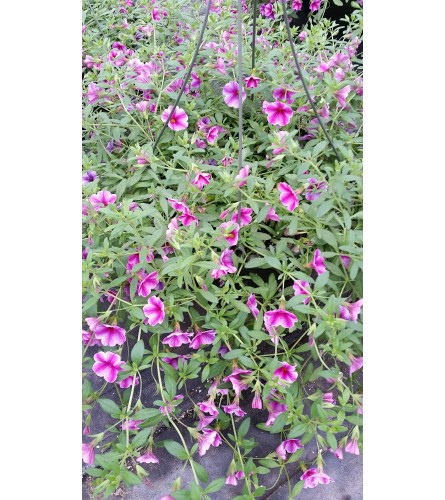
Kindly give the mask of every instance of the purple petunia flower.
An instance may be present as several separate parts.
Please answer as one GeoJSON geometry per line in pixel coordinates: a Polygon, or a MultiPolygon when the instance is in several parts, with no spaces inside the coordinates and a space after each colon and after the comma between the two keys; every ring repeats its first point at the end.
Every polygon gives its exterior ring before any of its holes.
{"type": "Polygon", "coordinates": [[[104,378],[107,382],[112,383],[117,379],[118,372],[124,370],[121,366],[123,363],[119,355],[109,351],[107,352],[99,352],[94,355],[95,362],[92,368],[93,372],[97,375],[104,378]]]}
{"type": "Polygon", "coordinates": [[[309,263],[309,267],[316,270],[317,274],[320,275],[326,272],[326,267],[324,263],[324,257],[321,256],[321,252],[318,248],[314,253],[313,260],[309,263]]]}
{"type": "Polygon", "coordinates": [[[296,280],[293,285],[294,293],[295,296],[300,295],[308,295],[308,297],[304,300],[303,304],[305,305],[309,303],[311,299],[310,298],[310,285],[307,281],[301,280],[296,280]]]}
{"type": "Polygon", "coordinates": [[[145,453],[137,458],[136,461],[140,463],[159,463],[159,461],[156,456],[155,456],[151,450],[147,450],[145,453]]]}
{"type": "Polygon", "coordinates": [[[247,301],[246,304],[250,310],[256,320],[259,314],[259,310],[258,310],[256,298],[254,294],[252,292],[249,296],[247,301]]]}
{"type": "Polygon", "coordinates": [[[299,205],[299,201],[297,193],[292,189],[290,185],[284,182],[280,182],[278,186],[278,190],[280,193],[280,200],[283,205],[290,211],[294,211],[297,206],[299,205]]]}
{"type": "Polygon", "coordinates": [[[116,325],[99,324],[95,329],[94,333],[96,338],[99,339],[104,346],[110,346],[121,345],[125,343],[126,339],[126,331],[122,328],[116,325]]]}
{"type": "Polygon", "coordinates": [[[305,196],[308,201],[315,201],[321,196],[322,192],[327,191],[328,187],[327,183],[323,181],[318,181],[314,178],[309,178],[308,181],[309,184],[306,190],[305,196]]]}
{"type": "Polygon", "coordinates": [[[143,312],[147,319],[145,320],[150,326],[154,326],[163,322],[165,317],[164,306],[163,302],[157,297],[150,297],[147,304],[143,308],[143,312]]]}
{"type": "Polygon", "coordinates": [[[82,177],[82,184],[86,185],[87,184],[92,182],[97,179],[97,173],[94,171],[87,171],[82,177]]]}
{"type": "Polygon", "coordinates": [[[280,126],[284,126],[288,125],[293,115],[293,111],[288,105],[284,103],[279,101],[271,103],[267,103],[267,101],[264,101],[263,106],[263,110],[267,115],[267,119],[270,124],[280,126]]]}
{"type": "MultiPolygon", "coordinates": [[[[231,81],[224,86],[223,89],[224,102],[230,107],[239,108],[239,86],[237,82],[231,81]]],[[[246,98],[246,93],[242,87],[242,103],[246,98]]]]}
{"type": "Polygon", "coordinates": [[[198,349],[203,345],[211,344],[214,340],[215,339],[216,331],[214,330],[209,330],[205,331],[199,331],[195,337],[194,337],[190,343],[190,347],[194,349],[198,349]]]}
{"type": "Polygon", "coordinates": [[[306,471],[299,479],[304,481],[304,488],[315,488],[319,484],[328,484],[334,480],[326,474],[317,470],[316,468],[311,468],[306,471]]]}
{"type": "MultiPolygon", "coordinates": [[[[178,131],[186,129],[188,126],[188,117],[184,110],[178,107],[176,107],[168,123],[168,127],[174,131],[178,131]]],[[[171,111],[173,107],[171,104],[162,114],[160,119],[164,122],[166,122],[171,111]]]]}
{"type": "Polygon", "coordinates": [[[274,371],[273,375],[286,382],[293,383],[298,378],[298,374],[296,372],[296,367],[291,365],[286,362],[281,362],[280,367],[279,367],[274,371]]]}
{"type": "Polygon", "coordinates": [[[114,204],[117,198],[117,194],[113,194],[108,191],[101,191],[92,195],[90,198],[90,202],[93,206],[94,210],[97,211],[101,208],[107,207],[110,204],[114,204]]]}

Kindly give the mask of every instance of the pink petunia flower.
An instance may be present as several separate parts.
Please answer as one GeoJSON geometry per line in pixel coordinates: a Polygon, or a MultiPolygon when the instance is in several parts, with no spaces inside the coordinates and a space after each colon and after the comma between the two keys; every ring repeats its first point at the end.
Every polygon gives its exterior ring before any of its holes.
{"type": "Polygon", "coordinates": [[[290,185],[284,182],[280,182],[278,186],[278,190],[280,193],[280,201],[289,211],[293,212],[298,205],[299,205],[299,201],[297,193],[292,189],[290,185]]]}
{"type": "Polygon", "coordinates": [[[288,125],[293,115],[292,109],[286,104],[278,101],[273,103],[268,103],[265,107],[263,103],[263,109],[267,115],[267,119],[270,124],[280,126],[284,126],[288,125]]]}
{"type": "Polygon", "coordinates": [[[275,17],[275,13],[274,8],[272,3],[268,3],[266,4],[261,4],[259,8],[259,12],[265,17],[270,19],[274,19],[275,17]]]}
{"type": "Polygon", "coordinates": [[[314,253],[313,260],[310,262],[308,267],[312,268],[312,269],[316,270],[317,274],[320,275],[326,272],[326,267],[324,263],[324,257],[321,256],[321,252],[318,248],[314,253]]]}
{"type": "Polygon", "coordinates": [[[340,255],[340,258],[345,268],[345,269],[349,269],[348,268],[350,264],[351,258],[348,256],[344,255],[340,255]]]}
{"type": "Polygon", "coordinates": [[[356,440],[352,439],[354,440],[349,441],[346,446],[345,448],[345,452],[347,452],[351,454],[360,455],[360,451],[356,440]]]}
{"type": "Polygon", "coordinates": [[[340,318],[356,323],[361,310],[363,302],[363,298],[353,303],[346,303],[346,302],[342,305],[340,305],[340,315],[339,313],[340,318]]]}
{"type": "Polygon", "coordinates": [[[93,334],[91,332],[84,330],[82,330],[82,339],[83,343],[86,347],[86,345],[92,346],[97,345],[101,346],[102,342],[98,339],[94,338],[91,340],[93,334]]]}
{"type": "Polygon", "coordinates": [[[122,328],[116,325],[99,324],[95,329],[95,337],[99,339],[104,346],[110,346],[121,345],[125,343],[126,339],[126,331],[122,328]]]}
{"type": "Polygon", "coordinates": [[[346,78],[346,74],[344,70],[341,68],[337,68],[334,73],[334,78],[337,82],[341,82],[342,81],[346,78]]]}
{"type": "Polygon", "coordinates": [[[258,87],[258,83],[262,80],[260,78],[253,75],[250,76],[243,79],[246,84],[246,87],[249,88],[256,88],[258,87]]]}
{"type": "Polygon", "coordinates": [[[322,472],[320,472],[315,468],[311,468],[306,471],[299,479],[304,481],[304,488],[315,488],[319,484],[329,484],[330,482],[334,482],[334,480],[326,474],[322,472]]]}
{"type": "Polygon", "coordinates": [[[106,207],[110,204],[114,204],[117,198],[117,194],[113,194],[108,191],[99,191],[98,193],[91,195],[89,202],[93,205],[94,210],[97,211],[102,208],[106,207]]]}
{"type": "Polygon", "coordinates": [[[198,75],[197,73],[193,72],[191,74],[191,80],[190,87],[193,88],[199,88],[202,82],[202,81],[198,75]]]}
{"type": "Polygon", "coordinates": [[[134,386],[140,385],[139,384],[139,377],[135,376],[136,375],[132,375],[128,377],[127,377],[119,382],[119,386],[123,389],[126,389],[132,386],[134,382],[134,386]]]}
{"type": "Polygon", "coordinates": [[[141,101],[137,103],[136,102],[135,107],[138,111],[143,113],[144,112],[148,109],[149,103],[148,101],[141,101]]]}
{"type": "Polygon", "coordinates": [[[259,311],[257,307],[257,303],[255,295],[252,293],[251,293],[248,298],[247,302],[246,303],[247,307],[249,308],[255,319],[258,317],[259,313],[259,311]]]}
{"type": "Polygon", "coordinates": [[[110,351],[106,352],[99,352],[94,355],[95,362],[92,368],[93,372],[97,375],[104,378],[107,382],[112,383],[117,379],[118,372],[124,370],[121,366],[125,362],[122,362],[120,356],[110,351]]]}
{"type": "Polygon", "coordinates": [[[280,218],[276,213],[274,209],[274,207],[270,207],[270,208],[265,218],[265,222],[267,222],[269,220],[278,221],[276,222],[280,221],[280,218]]]}
{"type": "Polygon", "coordinates": [[[310,285],[307,281],[301,280],[296,280],[293,285],[294,293],[295,296],[300,295],[308,295],[308,297],[304,300],[303,304],[305,305],[309,303],[311,299],[309,295],[310,295],[310,285]]]}
{"type": "Polygon", "coordinates": [[[231,222],[227,223],[222,223],[219,227],[220,230],[224,238],[229,245],[229,246],[233,246],[237,244],[238,240],[238,235],[240,226],[237,223],[231,222]]]}
{"type": "Polygon", "coordinates": [[[92,443],[87,444],[83,443],[82,446],[82,460],[88,465],[94,465],[95,458],[95,454],[94,447],[92,443]]]}
{"type": "Polygon", "coordinates": [[[241,378],[241,375],[250,375],[252,372],[249,370],[245,370],[237,368],[232,371],[232,373],[224,378],[223,379],[224,383],[230,381],[234,390],[236,396],[239,397],[241,393],[241,391],[247,389],[248,385],[245,380],[241,378]]]}
{"type": "Polygon", "coordinates": [[[285,328],[292,328],[298,319],[294,314],[283,309],[277,309],[275,310],[267,311],[264,316],[267,320],[270,327],[282,326],[285,328]]]}
{"type": "Polygon", "coordinates": [[[233,402],[232,404],[228,405],[223,405],[222,407],[224,412],[228,414],[233,414],[236,416],[241,417],[247,414],[240,407],[238,403],[239,402],[233,402]]]}
{"type": "Polygon", "coordinates": [[[322,400],[324,403],[328,403],[334,405],[336,404],[336,401],[334,397],[332,392],[328,392],[323,394],[322,400]]]}
{"type": "Polygon", "coordinates": [[[297,439],[287,439],[289,440],[284,440],[276,449],[275,451],[278,457],[284,460],[287,458],[286,452],[287,453],[294,453],[299,449],[303,448],[303,446],[299,440],[297,439]]]}
{"type": "Polygon", "coordinates": [[[286,88],[280,87],[273,90],[272,96],[277,100],[285,102],[288,104],[292,104],[294,101],[293,96],[297,93],[286,88]]]}
{"type": "Polygon", "coordinates": [[[137,420],[129,419],[128,422],[126,421],[121,425],[121,429],[124,430],[139,430],[139,424],[145,421],[143,420],[137,420]]]}
{"type": "Polygon", "coordinates": [[[87,171],[82,177],[82,184],[85,185],[90,183],[97,179],[97,173],[94,171],[87,171]]]}
{"type": "Polygon", "coordinates": [[[151,450],[147,450],[145,453],[137,458],[136,461],[140,463],[159,463],[159,461],[157,457],[155,456],[151,450]]]}
{"type": "Polygon", "coordinates": [[[254,399],[253,397],[252,404],[252,408],[255,409],[262,409],[263,405],[262,406],[262,401],[261,397],[259,393],[255,392],[254,399]]]}
{"type": "Polygon", "coordinates": [[[167,406],[160,406],[159,409],[161,413],[165,416],[171,413],[176,405],[173,404],[173,401],[177,401],[182,399],[185,397],[181,394],[177,394],[179,395],[174,396],[172,402],[166,400],[167,404],[167,406]]]}
{"type": "MultiPolygon", "coordinates": [[[[237,82],[231,81],[224,86],[223,89],[224,102],[230,107],[239,108],[239,86],[237,82]]],[[[246,93],[242,87],[242,103],[246,98],[246,93]]]]}
{"type": "Polygon", "coordinates": [[[347,103],[346,104],[346,99],[349,94],[351,90],[351,85],[347,85],[340,90],[334,93],[334,95],[336,98],[339,104],[342,108],[346,107],[347,103]]]}
{"type": "MultiPolygon", "coordinates": [[[[300,41],[303,42],[307,37],[308,36],[306,31],[301,32],[298,36],[300,41]]],[[[302,0],[298,0],[296,1],[300,1],[302,0]]]]}
{"type": "MultiPolygon", "coordinates": [[[[250,208],[242,207],[240,213],[240,227],[242,227],[248,225],[252,220],[251,213],[252,215],[253,210],[250,208]]],[[[238,221],[238,209],[233,215],[231,219],[231,221],[237,223],[238,221]]]]}
{"type": "Polygon", "coordinates": [[[268,402],[266,406],[269,412],[268,418],[265,424],[266,426],[270,426],[273,425],[274,421],[275,421],[276,417],[283,413],[288,409],[287,405],[274,400],[268,402]]]}
{"type": "Polygon", "coordinates": [[[240,188],[247,184],[246,178],[248,177],[250,168],[249,165],[245,165],[245,166],[241,168],[239,172],[234,179],[235,186],[240,187],[240,188]]]}
{"type": "Polygon", "coordinates": [[[199,456],[204,456],[210,447],[211,446],[217,447],[223,442],[220,436],[217,431],[209,428],[202,429],[202,434],[198,434],[198,450],[199,456]]]}
{"type": "Polygon", "coordinates": [[[197,403],[199,408],[202,412],[207,413],[212,416],[218,416],[218,410],[212,400],[207,400],[209,401],[197,403]]]}
{"type": "Polygon", "coordinates": [[[98,318],[94,318],[88,317],[89,318],[85,318],[85,320],[88,325],[88,326],[93,333],[95,332],[95,330],[100,323],[101,323],[99,319],[98,318]]]}
{"type": "Polygon", "coordinates": [[[219,127],[217,126],[213,126],[208,130],[206,139],[209,144],[214,144],[217,139],[219,135],[219,127]]]}
{"type": "Polygon", "coordinates": [[[189,211],[187,209],[187,211],[182,214],[183,215],[178,216],[178,220],[185,226],[190,226],[193,222],[197,227],[198,225],[198,221],[197,217],[193,215],[194,214],[189,211]]]}
{"type": "Polygon", "coordinates": [[[101,96],[103,89],[101,88],[93,82],[91,82],[88,87],[88,94],[87,92],[88,100],[88,104],[92,104],[98,101],[101,96]]]}
{"type": "Polygon", "coordinates": [[[275,149],[273,149],[272,154],[277,155],[281,153],[286,150],[285,144],[286,140],[286,138],[289,134],[289,132],[285,131],[279,131],[277,134],[278,138],[278,142],[275,138],[272,143],[275,147],[275,149]]]}
{"type": "Polygon", "coordinates": [[[308,181],[309,185],[307,186],[305,196],[308,201],[315,201],[321,196],[322,192],[327,191],[328,187],[327,183],[323,181],[318,181],[314,178],[309,178],[308,181]]]}
{"type": "Polygon", "coordinates": [[[274,371],[273,375],[286,382],[293,383],[298,378],[298,374],[296,372],[296,367],[291,365],[286,362],[281,362],[279,367],[274,371]]]}
{"type": "Polygon", "coordinates": [[[138,283],[137,288],[137,292],[138,296],[147,297],[155,287],[159,284],[158,273],[154,270],[151,274],[143,275],[142,279],[138,283]]]}
{"type": "Polygon", "coordinates": [[[190,344],[190,338],[188,337],[192,334],[186,332],[182,332],[180,328],[179,323],[174,331],[162,340],[162,343],[170,346],[171,347],[178,347],[183,344],[190,344]]]}
{"type": "Polygon", "coordinates": [[[350,355],[350,358],[352,362],[349,368],[349,374],[351,377],[352,373],[353,373],[363,367],[363,357],[357,357],[357,358],[352,355],[350,355]]]}
{"type": "Polygon", "coordinates": [[[333,453],[338,458],[341,460],[343,460],[343,454],[342,447],[338,447],[336,451],[330,448],[329,451],[333,453]]]}
{"type": "Polygon", "coordinates": [[[213,269],[210,274],[213,279],[218,279],[222,276],[231,273],[235,273],[237,269],[236,268],[233,263],[232,256],[234,250],[226,249],[222,253],[219,262],[219,266],[217,269],[213,269]]]}
{"type": "Polygon", "coordinates": [[[176,370],[178,370],[179,364],[179,360],[182,360],[184,363],[186,359],[190,359],[192,355],[180,355],[178,356],[173,357],[167,356],[162,358],[162,360],[171,366],[176,370]]]}
{"type": "Polygon", "coordinates": [[[214,330],[208,330],[206,331],[199,331],[195,337],[194,337],[190,343],[190,347],[194,349],[198,349],[202,346],[200,345],[205,345],[213,343],[214,340],[216,335],[216,331],[214,330]]]}
{"type": "Polygon", "coordinates": [[[183,201],[175,200],[177,199],[168,198],[167,200],[170,205],[171,205],[173,209],[179,212],[184,213],[188,211],[189,211],[189,209],[186,203],[183,201]]]}
{"type": "Polygon", "coordinates": [[[143,306],[143,311],[147,319],[146,320],[150,326],[154,326],[163,322],[165,317],[164,306],[163,302],[157,297],[149,297],[147,305],[143,306]]]}
{"type": "Polygon", "coordinates": [[[294,10],[297,11],[301,10],[303,3],[303,1],[301,0],[293,0],[292,5],[291,5],[294,10]]]}
{"type": "Polygon", "coordinates": [[[315,12],[320,9],[321,4],[322,0],[311,0],[309,7],[309,9],[313,12],[315,12]]]}
{"type": "MultiPolygon", "coordinates": [[[[178,131],[186,129],[188,126],[188,117],[184,110],[178,107],[176,107],[174,112],[167,126],[174,131],[178,131]]],[[[164,122],[166,122],[171,111],[173,107],[171,104],[162,114],[161,119],[164,122]]]]}
{"type": "Polygon", "coordinates": [[[204,186],[209,184],[211,178],[211,174],[209,173],[198,172],[195,177],[191,183],[197,186],[199,190],[202,190],[204,186]]]}

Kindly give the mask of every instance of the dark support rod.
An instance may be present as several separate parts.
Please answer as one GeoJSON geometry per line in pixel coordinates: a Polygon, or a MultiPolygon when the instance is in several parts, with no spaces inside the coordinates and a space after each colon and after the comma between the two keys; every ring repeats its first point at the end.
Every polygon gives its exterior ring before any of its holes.
{"type": "Polygon", "coordinates": [[[317,111],[302,73],[298,60],[291,34],[290,28],[289,21],[286,8],[287,8],[285,0],[281,0],[283,8],[283,15],[288,37],[296,67],[304,88],[306,94],[317,119],[326,137],[336,156],[338,161],[341,162],[340,156],[339,155],[317,111]]]}
{"type": "Polygon", "coordinates": [[[167,126],[178,104],[190,77],[192,71],[202,42],[206,26],[207,26],[210,9],[212,4],[212,0],[208,0],[207,8],[199,37],[194,54],[181,88],[177,98],[170,113],[159,134],[154,144],[153,149],[153,154],[157,146],[161,137],[167,126]]]}

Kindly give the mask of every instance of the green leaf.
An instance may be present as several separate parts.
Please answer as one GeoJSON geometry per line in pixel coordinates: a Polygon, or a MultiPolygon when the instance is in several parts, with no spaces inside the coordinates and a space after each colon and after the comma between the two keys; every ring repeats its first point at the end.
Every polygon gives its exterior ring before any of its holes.
{"type": "Polygon", "coordinates": [[[241,441],[247,433],[249,429],[250,425],[250,418],[248,418],[243,421],[238,430],[238,436],[241,441]]]}
{"type": "Polygon", "coordinates": [[[131,486],[138,485],[142,483],[141,479],[138,476],[131,472],[126,469],[122,469],[120,473],[121,476],[124,482],[127,486],[131,486]]]}
{"type": "Polygon", "coordinates": [[[176,442],[171,440],[166,440],[168,441],[164,441],[164,445],[168,452],[172,455],[182,460],[186,460],[188,456],[187,452],[183,446],[176,442]]]}
{"type": "Polygon", "coordinates": [[[127,181],[125,180],[127,179],[122,179],[120,183],[118,185],[116,189],[116,194],[119,201],[126,188],[127,181]]]}
{"type": "Polygon", "coordinates": [[[224,487],[226,479],[225,477],[221,477],[223,478],[218,478],[214,480],[209,484],[205,490],[205,493],[213,493],[218,491],[224,487]]]}
{"type": "Polygon", "coordinates": [[[264,260],[272,267],[279,270],[282,270],[282,262],[275,257],[272,257],[269,256],[264,258],[264,260]]]}
{"type": "Polygon", "coordinates": [[[308,424],[306,423],[300,423],[291,429],[287,436],[288,439],[295,438],[304,434],[308,428],[308,424]]]}
{"type": "Polygon", "coordinates": [[[102,477],[105,473],[105,471],[101,469],[93,468],[88,468],[84,471],[89,475],[95,477],[102,477]]]}
{"type": "Polygon", "coordinates": [[[271,433],[276,433],[281,432],[284,427],[286,424],[288,416],[289,411],[286,411],[278,416],[275,420],[270,430],[271,433]]]}
{"type": "Polygon", "coordinates": [[[179,491],[172,492],[171,495],[176,500],[190,500],[192,497],[190,491],[186,490],[177,490],[179,491]]]}
{"type": "Polygon", "coordinates": [[[293,498],[300,494],[303,489],[304,485],[304,481],[299,481],[294,487],[292,490],[291,497],[293,498]]]}
{"type": "Polygon", "coordinates": [[[159,409],[153,408],[145,408],[135,413],[132,417],[132,419],[139,420],[144,420],[152,418],[161,415],[159,409]]]}
{"type": "Polygon", "coordinates": [[[235,349],[231,351],[230,351],[223,356],[224,359],[229,360],[236,359],[245,354],[245,351],[242,349],[235,349]]]}
{"type": "Polygon", "coordinates": [[[207,483],[209,479],[207,470],[200,464],[195,461],[193,461],[194,469],[195,467],[196,474],[199,480],[204,483],[207,483]]]}
{"type": "Polygon", "coordinates": [[[331,448],[335,452],[337,449],[337,442],[335,437],[333,433],[331,432],[327,432],[326,434],[326,438],[327,442],[331,448]]]}
{"type": "Polygon", "coordinates": [[[98,399],[98,401],[103,411],[111,415],[119,415],[121,411],[120,409],[115,402],[109,399],[98,399]]]}
{"type": "Polygon", "coordinates": [[[148,440],[148,438],[152,430],[151,428],[147,428],[138,432],[138,433],[132,441],[132,445],[133,449],[137,448],[144,445],[148,440]]]}
{"type": "Polygon", "coordinates": [[[141,338],[134,346],[131,351],[131,360],[139,365],[143,357],[144,351],[144,342],[141,338]]]}
{"type": "Polygon", "coordinates": [[[324,241],[331,246],[336,249],[338,248],[337,241],[334,235],[329,231],[325,229],[319,228],[316,229],[317,235],[317,237],[324,241]]]}

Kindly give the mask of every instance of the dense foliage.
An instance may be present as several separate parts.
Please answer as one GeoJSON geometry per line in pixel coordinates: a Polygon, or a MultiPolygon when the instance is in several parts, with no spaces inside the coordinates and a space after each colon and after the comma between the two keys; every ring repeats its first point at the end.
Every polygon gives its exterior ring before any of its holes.
{"type": "MultiPolygon", "coordinates": [[[[329,483],[332,478],[323,469],[323,453],[329,449],[342,459],[342,450],[358,454],[361,446],[362,400],[359,372],[362,365],[362,93],[361,63],[357,56],[361,35],[361,7],[357,2],[344,30],[322,16],[328,1],[312,1],[308,25],[293,31],[299,59],[316,106],[343,161],[338,162],[312,111],[296,70],[284,27],[281,2],[261,3],[257,22],[256,67],[251,69],[252,11],[250,3],[243,6],[243,136],[242,169],[238,172],[238,111],[236,1],[213,0],[208,25],[190,81],[155,151],[153,145],[177,96],[194,51],[206,3],[177,0],[92,0],[84,2],[83,48],[83,298],[83,458],[94,481],[95,495],[109,496],[122,484],[137,485],[157,464],[157,449],[162,448],[190,465],[196,483],[184,490],[178,480],[165,498],[208,498],[225,486],[229,498],[231,485],[244,481],[243,499],[255,498],[266,492],[260,477],[274,468],[301,468],[301,479],[289,494],[292,499],[304,488],[329,483]],[[250,413],[268,409],[268,418],[257,426],[264,432],[278,433],[280,445],[266,457],[253,458],[250,453],[257,443],[249,437],[250,413]],[[211,447],[230,446],[234,456],[226,476],[210,482],[199,460],[211,447]],[[300,462],[304,446],[315,438],[319,452],[314,465],[300,462]],[[206,386],[199,401],[190,401],[186,384],[199,382],[206,386]],[[154,433],[163,426],[177,430],[177,440],[166,440],[154,433]],[[143,399],[143,385],[152,383],[158,388],[155,400],[143,399]],[[109,427],[98,429],[95,420],[98,411],[109,415],[109,427]],[[193,423],[177,419],[187,406],[194,409],[193,423]],[[307,382],[322,382],[312,393],[306,387],[307,382]],[[110,400],[110,387],[117,397],[110,400]]],[[[301,1],[288,2],[288,16],[297,16],[301,1]]]]}

